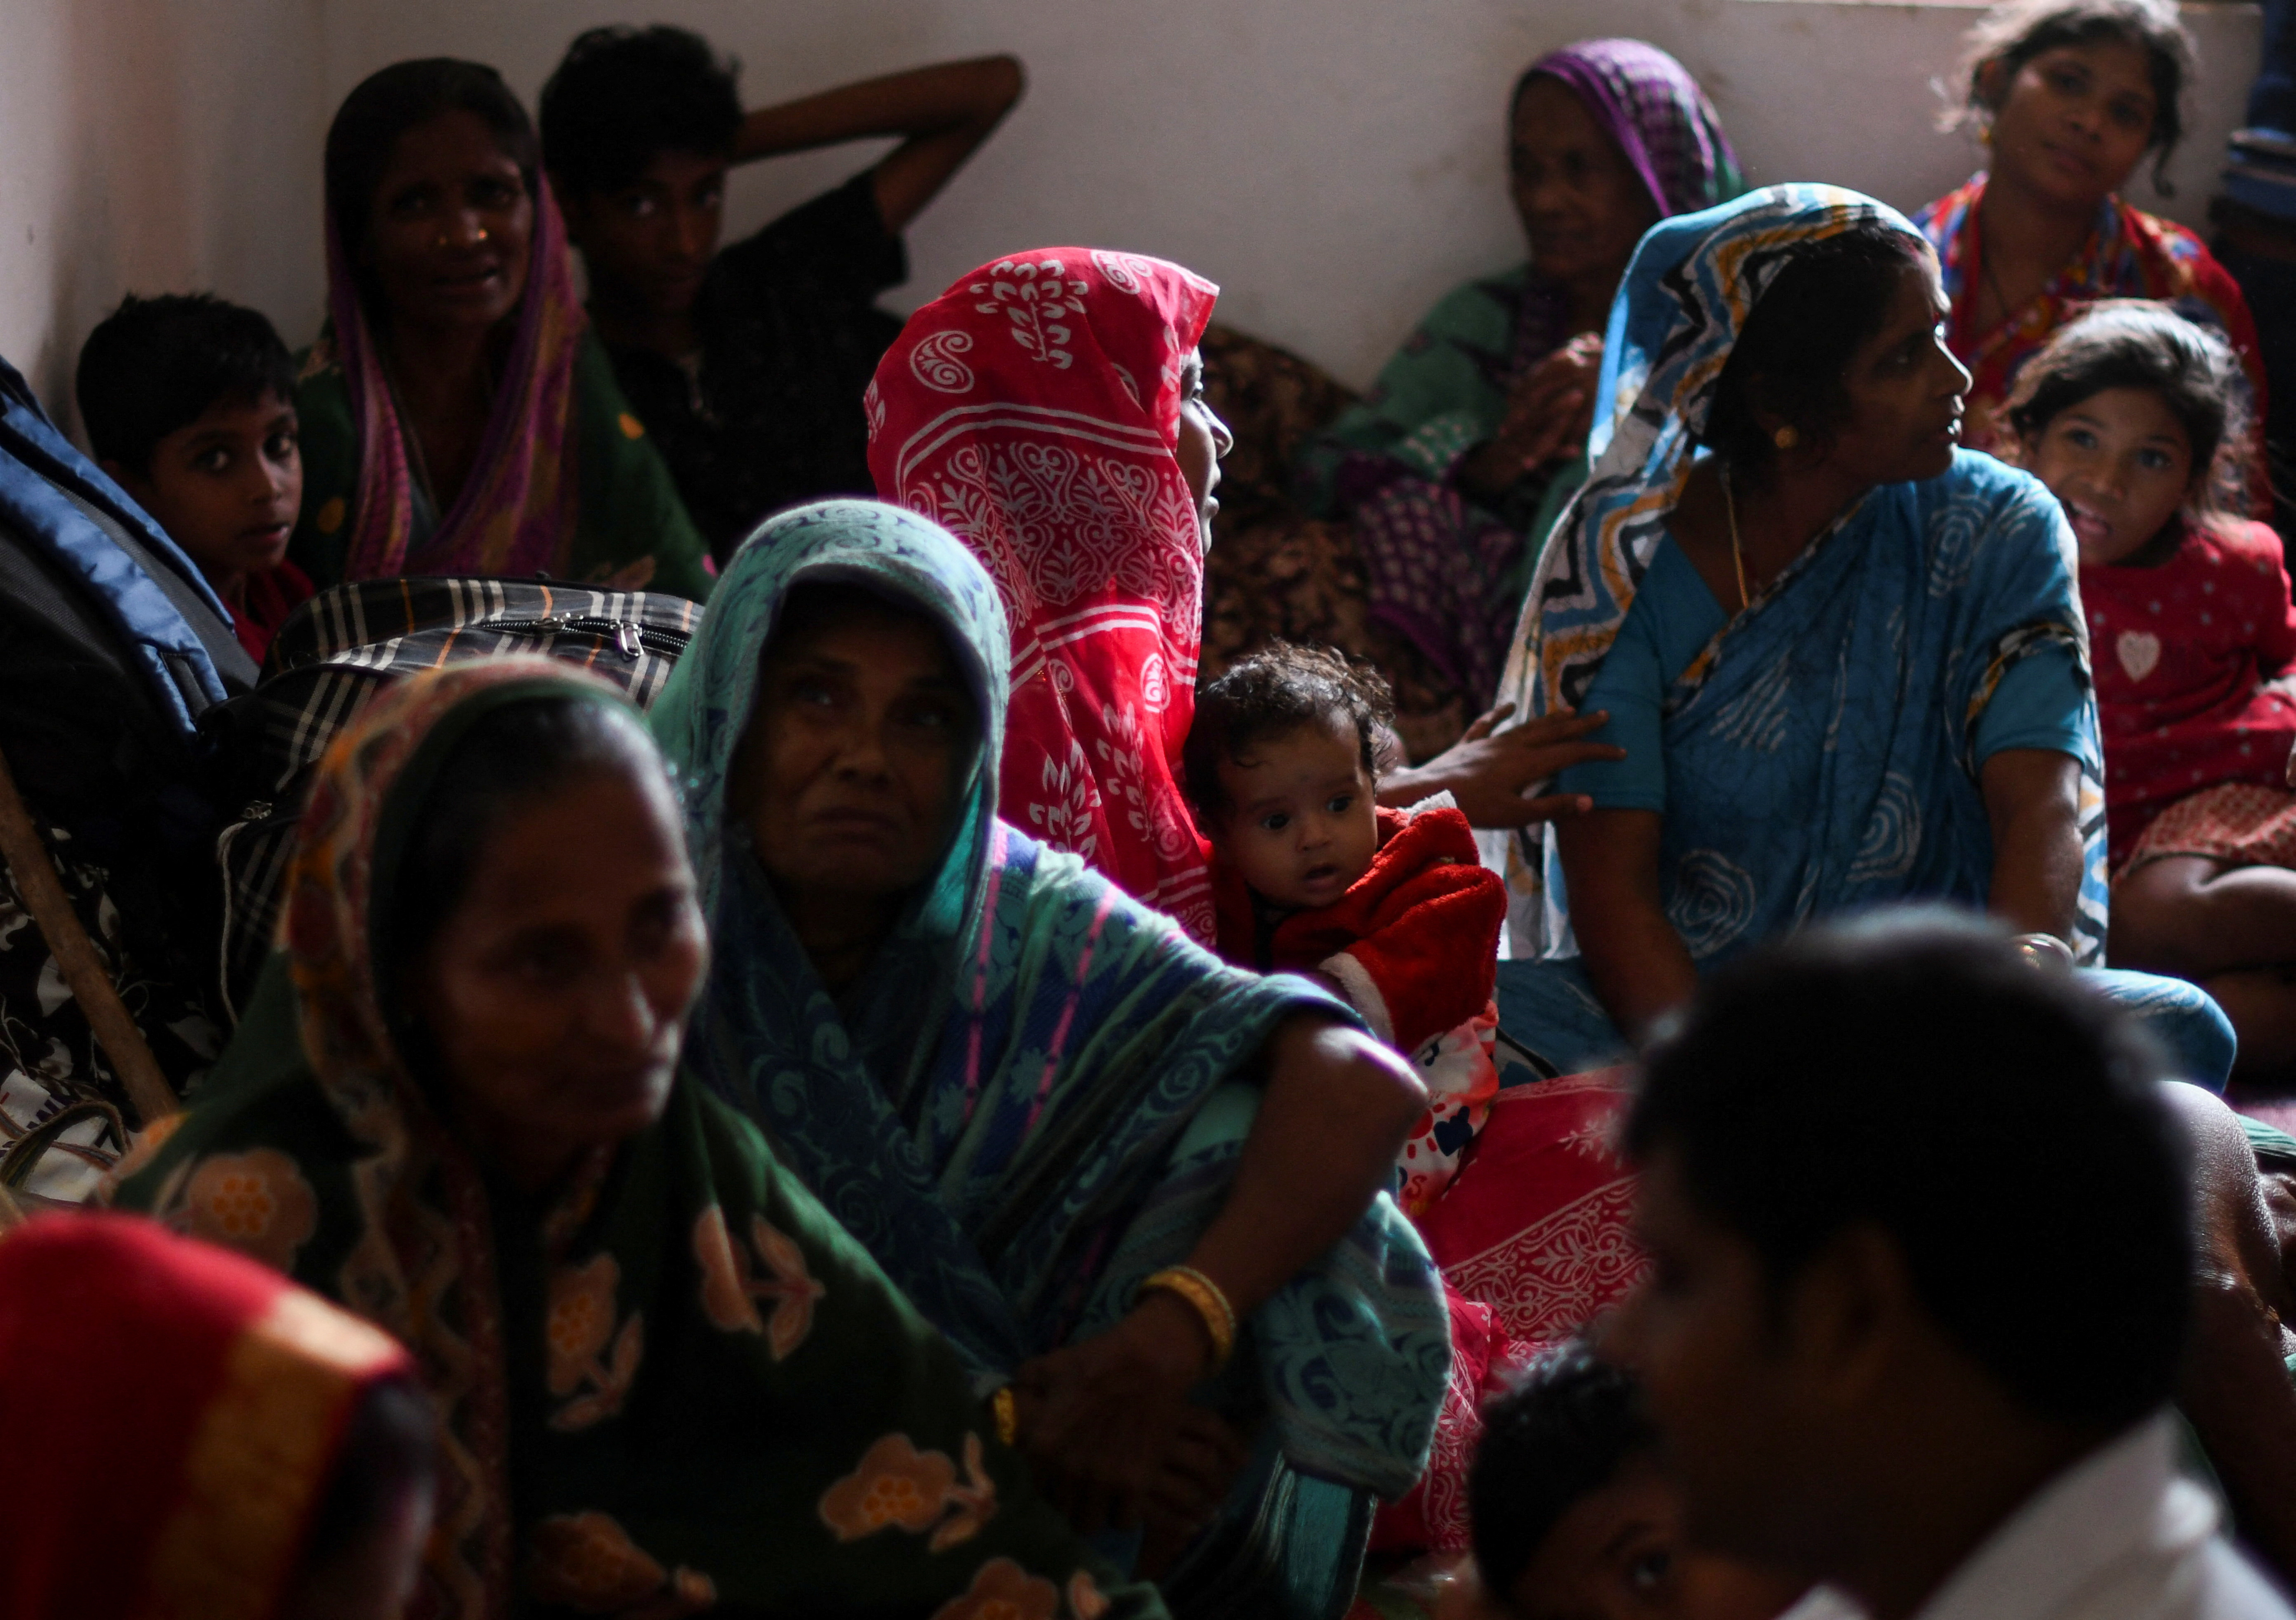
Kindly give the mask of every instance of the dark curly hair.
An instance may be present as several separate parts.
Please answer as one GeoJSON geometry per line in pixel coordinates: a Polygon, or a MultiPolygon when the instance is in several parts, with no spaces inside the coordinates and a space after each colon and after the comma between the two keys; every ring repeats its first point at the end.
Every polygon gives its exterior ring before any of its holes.
{"type": "MultiPolygon", "coordinates": [[[[2165,169],[2184,132],[2181,95],[2195,70],[2194,41],[2179,19],[2176,0],[2009,0],[1994,7],[1965,37],[1963,99],[1941,116],[1940,126],[1948,129],[1972,123],[1986,128],[1999,108],[1986,96],[1985,77],[1997,67],[2004,86],[2031,59],[2059,47],[2112,42],[2133,45],[2145,55],[2157,105],[2147,150],[2154,152],[2153,184],[2160,194],[2172,194],[2165,169]]],[[[1940,93],[1950,95],[1942,80],[1935,81],[1940,93]]]]}
{"type": "Polygon", "coordinates": [[[2193,505],[2202,511],[2219,508],[2242,482],[2239,450],[2248,427],[2243,381],[2234,350],[2221,337],[2152,300],[2102,300],[2060,330],[2021,368],[2005,415],[2024,449],[2033,449],[2055,416],[2100,392],[2126,387],[2155,393],[2185,429],[2196,481],[2193,505]]]}
{"type": "Polygon", "coordinates": [[[266,316],[205,293],[140,298],[131,294],[90,333],[80,353],[76,375],[76,393],[87,438],[97,457],[147,475],[159,441],[190,424],[217,403],[252,404],[268,396],[284,403],[294,399],[295,367],[290,352],[266,316]]]}
{"type": "Polygon", "coordinates": [[[1357,729],[1364,769],[1375,778],[1377,732],[1393,721],[1391,690],[1375,670],[1354,664],[1332,649],[1277,642],[1236,664],[1199,693],[1194,716],[1183,752],[1186,794],[1205,826],[1217,825],[1232,808],[1219,776],[1220,761],[1241,763],[1247,750],[1258,743],[1333,717],[1342,717],[1357,729]]]}
{"type": "Polygon", "coordinates": [[[1904,231],[1874,219],[1800,249],[1756,302],[1720,375],[1699,441],[1719,454],[1745,481],[1758,484],[1768,476],[1777,450],[1756,415],[1759,410],[1784,419],[1809,444],[1826,444],[1846,424],[1851,410],[1844,376],[1858,349],[1879,333],[1901,275],[1924,260],[1923,243],[1904,231]]]}
{"type": "Polygon", "coordinates": [[[692,31],[665,25],[639,29],[620,25],[592,29],[578,36],[542,90],[538,109],[545,160],[561,196],[572,199],[632,185],[661,152],[678,152],[712,158],[730,155],[744,116],[738,89],[739,61],[718,58],[706,40],[692,31]]]}
{"type": "Polygon", "coordinates": [[[1483,1432],[1470,1468],[1468,1484],[1472,1544],[1479,1574],[1487,1591],[1504,1603],[1558,1523],[1578,1502],[1610,1484],[1628,1458],[1655,1452],[1660,1441],[1632,1376],[1598,1359],[1587,1341],[1575,1338],[1542,1355],[1482,1409],[1483,1432]]]}

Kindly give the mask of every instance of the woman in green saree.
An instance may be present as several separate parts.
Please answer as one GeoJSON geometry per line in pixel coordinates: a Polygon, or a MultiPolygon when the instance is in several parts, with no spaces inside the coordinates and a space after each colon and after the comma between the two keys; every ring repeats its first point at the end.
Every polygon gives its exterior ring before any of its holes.
{"type": "Polygon", "coordinates": [[[320,585],[414,574],[559,578],[704,598],[709,584],[703,543],[685,514],[665,465],[626,403],[577,296],[564,228],[539,167],[539,146],[525,111],[492,68],[445,58],[394,63],[353,89],[330,127],[325,152],[329,325],[304,362],[296,396],[305,477],[303,505],[289,555],[320,585]]]}
{"type": "Polygon", "coordinates": [[[673,794],[650,739],[618,695],[544,661],[506,657],[412,678],[373,703],[330,749],[298,833],[285,911],[285,942],[201,1100],[119,1178],[115,1201],[258,1257],[389,1329],[414,1352],[440,1419],[442,1492],[417,1615],[467,1617],[533,1614],[1027,1615],[1036,1620],[1162,1615],[1152,1590],[1119,1583],[1039,1496],[953,1353],[744,1122],[677,1070],[686,1017],[705,972],[706,945],[673,794]]]}
{"type": "Polygon", "coordinates": [[[1302,979],[1233,969],[1082,864],[997,818],[1013,644],[998,588],[963,541],[915,513],[873,502],[827,501],[771,518],[731,559],[701,631],[648,717],[685,787],[690,842],[712,939],[712,979],[687,1047],[695,1073],[765,1128],[775,1149],[965,1358],[981,1388],[1013,1387],[1021,1447],[1081,1527],[1144,1520],[1140,1567],[1154,1570],[1176,1615],[1337,1616],[1350,1600],[1374,1497],[1400,1497],[1421,1475],[1450,1364],[1445,1307],[1426,1250],[1387,1193],[1395,1151],[1426,1107],[1423,1088],[1345,1006],[1302,979]]]}

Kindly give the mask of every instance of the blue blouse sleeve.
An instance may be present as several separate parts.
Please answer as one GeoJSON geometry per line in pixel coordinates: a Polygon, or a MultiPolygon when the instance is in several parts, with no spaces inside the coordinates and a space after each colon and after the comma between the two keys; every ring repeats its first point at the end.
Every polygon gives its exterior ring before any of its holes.
{"type": "Polygon", "coordinates": [[[1665,810],[1666,779],[1663,754],[1663,704],[1673,683],[1728,619],[1687,558],[1669,538],[1662,540],[1616,638],[1582,702],[1583,712],[1609,711],[1611,720],[1589,740],[1615,744],[1628,751],[1625,760],[1587,762],[1561,772],[1552,792],[1589,794],[1597,809],[1665,810]]]}
{"type": "Polygon", "coordinates": [[[2003,674],[1989,701],[1979,717],[1973,741],[1974,758],[1980,766],[1995,752],[2008,749],[2043,749],[2086,759],[2090,751],[2089,733],[2083,721],[2089,697],[2072,646],[2061,644],[2046,646],[2019,661],[2003,674]]]}

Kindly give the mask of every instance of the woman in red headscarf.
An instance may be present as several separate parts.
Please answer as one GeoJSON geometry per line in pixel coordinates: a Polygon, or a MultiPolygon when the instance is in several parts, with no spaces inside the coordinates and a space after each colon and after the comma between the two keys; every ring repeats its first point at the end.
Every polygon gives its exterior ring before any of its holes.
{"type": "Polygon", "coordinates": [[[871,434],[870,465],[881,495],[930,517],[964,540],[996,580],[1013,629],[1012,694],[997,798],[1003,818],[1041,841],[1074,852],[1209,946],[1214,932],[1208,860],[1179,788],[1181,747],[1190,725],[1201,625],[1202,572],[1219,459],[1232,440],[1202,401],[1199,344],[1218,289],[1182,267],[1150,258],[1079,248],[1043,248],[1004,259],[964,276],[911,318],[864,398],[871,434]]]}
{"type": "Polygon", "coordinates": [[[226,1616],[237,1620],[396,1620],[411,1590],[431,1516],[431,1416],[408,1357],[391,1338],[252,1261],[123,1213],[43,1215],[0,1240],[0,1476],[12,1486],[0,1525],[0,1612],[20,1620],[183,1620],[226,1616]]]}

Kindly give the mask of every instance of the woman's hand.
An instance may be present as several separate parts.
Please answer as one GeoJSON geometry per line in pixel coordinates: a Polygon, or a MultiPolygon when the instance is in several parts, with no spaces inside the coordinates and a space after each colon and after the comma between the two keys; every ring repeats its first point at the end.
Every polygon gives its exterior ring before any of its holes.
{"type": "Polygon", "coordinates": [[[1511,828],[1586,812],[1592,805],[1587,795],[1528,796],[1529,789],[1570,766],[1591,761],[1624,759],[1626,751],[1615,745],[1580,740],[1609,722],[1607,711],[1579,717],[1564,709],[1499,732],[1496,726],[1513,712],[1513,703],[1505,703],[1478,718],[1456,744],[1425,764],[1382,775],[1379,783],[1379,802],[1401,809],[1439,792],[1449,792],[1474,827],[1511,828]]]}
{"type": "Polygon", "coordinates": [[[1487,500],[1497,498],[1521,478],[1552,461],[1575,456],[1583,449],[1591,425],[1603,346],[1601,335],[1590,333],[1575,337],[1546,357],[1516,384],[1497,432],[1460,463],[1456,481],[1472,494],[1487,500]]]}
{"type": "Polygon", "coordinates": [[[1211,1369],[1212,1346],[1209,1333],[1190,1305],[1168,1291],[1150,1291],[1115,1328],[1025,1363],[1015,1375],[1019,1443],[1046,1493],[1082,1534],[1144,1524],[1169,1546],[1184,1545],[1217,1511],[1247,1457],[1244,1444],[1230,1426],[1189,1399],[1189,1393],[1211,1369]]]}
{"type": "MultiPolygon", "coordinates": [[[[1269,1075],[1223,1206],[1185,1262],[1222,1291],[1240,1324],[1283,1284],[1330,1252],[1393,1179],[1395,1155],[1427,1105],[1426,1090],[1405,1060],[1378,1041],[1321,1012],[1300,1011],[1277,1026],[1263,1049],[1269,1075]]],[[[1191,1304],[1166,1290],[1150,1290],[1113,1329],[1024,1364],[1016,1377],[1021,1445],[1076,1527],[1088,1534],[1110,1524],[1202,1522],[1216,1509],[1242,1462],[1242,1444],[1186,1397],[1212,1367],[1211,1333],[1191,1304]]]]}

